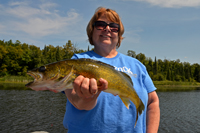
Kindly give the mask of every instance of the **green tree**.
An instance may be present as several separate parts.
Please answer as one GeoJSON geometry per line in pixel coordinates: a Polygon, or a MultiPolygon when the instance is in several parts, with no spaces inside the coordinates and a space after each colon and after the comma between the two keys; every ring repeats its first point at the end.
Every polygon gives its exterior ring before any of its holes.
{"type": "Polygon", "coordinates": [[[0,76],[5,76],[7,73],[7,65],[5,63],[5,59],[7,55],[8,52],[5,47],[1,44],[0,45],[0,76]]]}
{"type": "Polygon", "coordinates": [[[29,49],[29,45],[25,43],[24,42],[21,46],[22,50],[23,55],[22,53],[21,58],[19,62],[19,63],[22,68],[21,67],[21,72],[19,72],[20,75],[24,75],[25,76],[28,69],[28,63],[32,61],[30,56],[31,50],[29,49]]]}
{"type": "MultiPolygon", "coordinates": [[[[153,60],[150,58],[148,58],[148,63],[146,65],[147,70],[150,75],[150,73],[151,71],[153,76],[153,60]]],[[[151,78],[153,77],[151,76],[150,76],[151,78]]]]}
{"type": "Polygon", "coordinates": [[[136,60],[137,59],[142,63],[145,65],[146,63],[146,56],[144,54],[140,53],[136,56],[136,60]]]}
{"type": "Polygon", "coordinates": [[[59,61],[62,59],[61,54],[61,50],[59,49],[61,49],[58,45],[56,48],[56,60],[59,61]]]}
{"type": "Polygon", "coordinates": [[[20,72],[22,67],[19,63],[20,63],[22,55],[23,55],[23,51],[19,45],[18,46],[14,46],[10,45],[7,50],[8,50],[8,55],[7,62],[9,71],[11,75],[18,75],[18,72],[20,72]]]}
{"type": "Polygon", "coordinates": [[[185,81],[185,74],[184,67],[183,63],[179,63],[179,69],[182,82],[183,81],[185,81]]]}
{"type": "Polygon", "coordinates": [[[170,68],[168,68],[167,73],[167,77],[166,78],[167,80],[171,80],[171,72],[170,68]]]}
{"type": "Polygon", "coordinates": [[[132,57],[135,58],[136,58],[136,52],[131,50],[128,50],[127,55],[132,57]]]}
{"type": "Polygon", "coordinates": [[[153,71],[154,75],[157,75],[158,71],[158,66],[157,61],[155,56],[155,59],[153,67],[153,71]]]}
{"type": "MultiPolygon", "coordinates": [[[[55,47],[51,45],[46,46],[45,44],[44,49],[40,50],[40,48],[33,45],[29,45],[25,43],[21,44],[20,40],[16,40],[14,44],[12,40],[7,41],[1,40],[0,41],[0,76],[11,75],[26,75],[26,71],[45,64],[64,59],[70,59],[73,55],[75,53],[80,53],[88,51],[86,50],[78,49],[70,40],[62,47],[56,46],[58,47],[55,47]]],[[[190,65],[190,63],[186,62],[182,63],[178,58],[176,61],[171,61],[166,59],[163,61],[160,59],[156,59],[156,56],[154,63],[151,58],[147,58],[144,54],[140,53],[137,56],[135,51],[129,50],[128,49],[127,55],[131,57],[136,58],[142,63],[145,65],[150,76],[153,80],[161,81],[161,80],[182,81],[195,81],[200,82],[200,65],[196,63],[197,64],[190,65]]],[[[90,50],[89,46],[88,45],[88,50],[90,50]]]]}
{"type": "Polygon", "coordinates": [[[157,61],[157,65],[158,69],[157,67],[158,71],[157,69],[158,73],[159,73],[163,75],[164,78],[164,71],[163,67],[164,69],[164,64],[162,60],[160,59],[158,59],[157,61]]]}
{"type": "Polygon", "coordinates": [[[194,63],[195,70],[193,74],[194,79],[198,82],[200,82],[200,65],[196,63],[195,65],[194,63]]]}
{"type": "Polygon", "coordinates": [[[42,57],[42,52],[39,47],[37,47],[33,45],[29,45],[30,52],[30,56],[31,60],[28,64],[28,68],[31,69],[38,67],[42,65],[42,62],[41,62],[43,55],[42,57]]]}
{"type": "Polygon", "coordinates": [[[47,55],[46,59],[47,57],[47,63],[51,63],[56,61],[56,54],[57,48],[56,48],[52,45],[48,45],[47,47],[48,51],[47,55]]]}
{"type": "Polygon", "coordinates": [[[188,81],[192,80],[191,79],[191,72],[190,63],[186,62],[184,62],[184,67],[185,77],[187,80],[188,81]]]}
{"type": "Polygon", "coordinates": [[[66,45],[62,46],[64,47],[64,54],[65,52],[64,57],[66,59],[70,59],[73,55],[75,50],[74,46],[71,42],[71,40],[68,40],[68,44],[67,42],[66,45]]]}

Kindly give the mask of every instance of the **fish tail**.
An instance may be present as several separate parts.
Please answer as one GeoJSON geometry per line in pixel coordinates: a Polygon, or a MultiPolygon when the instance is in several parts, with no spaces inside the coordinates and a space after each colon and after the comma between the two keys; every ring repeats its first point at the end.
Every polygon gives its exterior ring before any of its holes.
{"type": "Polygon", "coordinates": [[[128,109],[129,109],[130,103],[129,99],[127,98],[126,98],[119,96],[126,107],[128,109]]]}
{"type": "Polygon", "coordinates": [[[135,128],[137,123],[138,117],[138,111],[137,109],[136,119],[134,127],[135,128]]]}

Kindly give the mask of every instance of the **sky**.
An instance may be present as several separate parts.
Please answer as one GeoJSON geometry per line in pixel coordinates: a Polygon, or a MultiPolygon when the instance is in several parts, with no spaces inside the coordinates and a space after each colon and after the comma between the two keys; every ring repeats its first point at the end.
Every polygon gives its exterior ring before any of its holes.
{"type": "Polygon", "coordinates": [[[128,50],[136,51],[136,54],[142,53],[149,58],[156,59],[176,61],[178,59],[182,62],[188,62],[192,64],[196,63],[200,64],[200,0],[33,0],[0,0],[0,40],[8,41],[11,39],[14,43],[17,39],[22,43],[26,43],[30,45],[34,45],[43,49],[45,45],[62,46],[66,44],[70,39],[74,45],[80,49],[87,50],[89,45],[91,49],[92,47],[89,43],[86,31],[86,27],[91,18],[98,7],[103,7],[113,9],[119,14],[125,29],[123,36],[124,38],[120,47],[117,51],[127,55],[128,50]]]}

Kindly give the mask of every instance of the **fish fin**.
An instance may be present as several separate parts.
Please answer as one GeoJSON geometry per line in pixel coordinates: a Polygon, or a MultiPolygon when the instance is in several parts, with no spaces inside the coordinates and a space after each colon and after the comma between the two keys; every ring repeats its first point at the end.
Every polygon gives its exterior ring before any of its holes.
{"type": "Polygon", "coordinates": [[[72,83],[76,76],[73,72],[73,65],[70,72],[68,75],[67,75],[61,80],[53,85],[54,86],[52,87],[57,89],[57,91],[62,91],[66,89],[73,89],[68,87],[71,87],[71,84],[69,83],[72,83]]]}
{"type": "Polygon", "coordinates": [[[59,75],[58,73],[53,77],[52,76],[51,80],[55,80],[58,79],[59,75]]]}
{"type": "Polygon", "coordinates": [[[59,82],[59,83],[63,83],[68,81],[73,74],[72,71],[60,81],[59,82]]]}
{"type": "Polygon", "coordinates": [[[130,103],[129,99],[128,98],[120,97],[122,101],[125,105],[127,109],[129,109],[130,103]]]}
{"type": "Polygon", "coordinates": [[[145,107],[142,101],[140,99],[140,104],[138,108],[137,109],[136,119],[134,128],[136,126],[138,118],[138,114],[141,115],[143,110],[144,110],[145,107]]]}
{"type": "Polygon", "coordinates": [[[123,72],[118,71],[128,80],[126,81],[129,81],[130,82],[133,87],[133,83],[131,77],[127,74],[123,72]]]}
{"type": "Polygon", "coordinates": [[[144,110],[145,107],[142,101],[140,101],[140,106],[139,104],[138,111],[141,116],[143,110],[144,110]]]}
{"type": "Polygon", "coordinates": [[[138,117],[138,111],[137,109],[136,119],[134,127],[134,129],[137,123],[138,117]]]}

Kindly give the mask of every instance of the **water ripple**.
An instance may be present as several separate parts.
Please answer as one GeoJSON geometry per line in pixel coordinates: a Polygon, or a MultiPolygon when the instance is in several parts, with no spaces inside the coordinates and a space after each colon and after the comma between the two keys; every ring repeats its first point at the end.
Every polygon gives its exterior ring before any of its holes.
{"type": "MultiPolygon", "coordinates": [[[[43,91],[39,92],[28,90],[0,90],[0,125],[1,123],[0,133],[8,133],[6,132],[15,133],[28,133],[36,131],[45,131],[51,133],[64,133],[68,131],[64,128],[62,123],[65,111],[66,98],[64,94],[60,93],[55,93],[47,91],[43,91]]],[[[193,91],[189,92],[157,92],[160,100],[161,118],[160,122],[159,133],[196,133],[200,131],[200,114],[199,116],[200,108],[200,91],[193,91]]]]}
{"type": "Polygon", "coordinates": [[[68,131],[64,128],[62,123],[64,114],[65,112],[66,98],[64,94],[59,93],[55,93],[47,91],[39,92],[28,90],[0,90],[0,123],[1,125],[0,132],[4,133],[8,132],[17,133],[26,133],[36,131],[45,131],[53,133],[54,132],[61,132],[63,133],[68,131]]]}
{"type": "Polygon", "coordinates": [[[200,101],[200,96],[199,98],[200,91],[192,91],[190,92],[158,92],[158,95],[160,100],[161,118],[159,132],[162,133],[167,133],[169,132],[178,133],[182,132],[187,133],[196,133],[200,131],[200,114],[199,116],[200,109],[200,105],[199,107],[200,101]]]}

